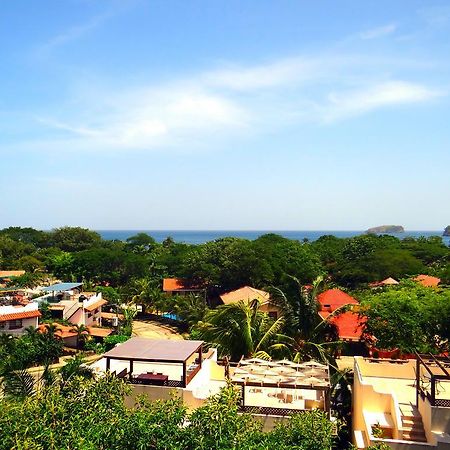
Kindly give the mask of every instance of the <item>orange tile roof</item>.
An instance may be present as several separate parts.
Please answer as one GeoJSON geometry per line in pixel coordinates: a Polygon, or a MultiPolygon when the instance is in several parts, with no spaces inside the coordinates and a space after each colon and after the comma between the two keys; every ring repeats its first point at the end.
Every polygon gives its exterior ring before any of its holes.
{"type": "Polygon", "coordinates": [[[0,322],[30,318],[41,317],[41,313],[37,310],[33,310],[35,311],[25,311],[0,315],[0,322]]]}
{"type": "Polygon", "coordinates": [[[270,298],[270,293],[248,286],[243,287],[238,289],[221,295],[220,297],[224,304],[228,304],[235,303],[241,301],[247,301],[258,300],[262,302],[267,302],[270,298]]]}
{"type": "MultiPolygon", "coordinates": [[[[330,323],[334,324],[337,327],[340,339],[345,340],[355,341],[359,341],[362,337],[364,329],[365,319],[360,317],[357,313],[350,311],[335,316],[330,319],[330,323]]],[[[327,319],[330,313],[325,311],[320,311],[319,314],[323,319],[327,319]]]]}
{"type": "Polygon", "coordinates": [[[85,310],[90,312],[108,303],[107,300],[103,299],[102,299],[88,306],[84,307],[85,310]]]}
{"type": "Polygon", "coordinates": [[[421,274],[414,278],[414,280],[418,282],[422,285],[426,287],[437,287],[441,280],[437,277],[426,275],[421,274]]]}
{"type": "Polygon", "coordinates": [[[112,329],[96,327],[87,327],[88,330],[90,335],[96,337],[105,337],[110,335],[113,331],[112,329]]]}
{"type": "Polygon", "coordinates": [[[3,271],[0,271],[0,278],[9,277],[15,277],[20,276],[25,274],[25,270],[7,270],[3,271]]]}
{"type": "Polygon", "coordinates": [[[339,289],[333,288],[335,289],[330,289],[318,295],[318,301],[322,309],[332,312],[342,306],[349,304],[360,304],[357,300],[346,293],[339,289]]]}
{"type": "Polygon", "coordinates": [[[101,312],[100,315],[101,318],[108,319],[112,319],[116,317],[118,317],[119,320],[123,320],[124,319],[124,315],[123,314],[119,314],[106,312],[101,312]]]}
{"type": "Polygon", "coordinates": [[[163,281],[163,290],[164,292],[168,292],[188,290],[197,291],[197,290],[201,290],[203,289],[199,286],[193,286],[188,283],[187,280],[179,278],[164,278],[163,281]]]}
{"type": "MultiPolygon", "coordinates": [[[[52,324],[58,328],[55,332],[55,336],[56,336],[62,339],[73,337],[77,336],[78,332],[74,331],[73,326],[67,326],[56,323],[52,324]]],[[[39,331],[44,334],[47,330],[47,329],[45,324],[43,324],[39,326],[39,331]]]]}

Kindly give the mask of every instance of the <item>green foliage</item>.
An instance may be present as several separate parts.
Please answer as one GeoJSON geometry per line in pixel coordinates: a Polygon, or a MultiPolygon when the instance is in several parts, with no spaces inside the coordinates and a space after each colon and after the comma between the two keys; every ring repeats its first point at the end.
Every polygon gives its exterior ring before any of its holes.
{"type": "Polygon", "coordinates": [[[103,298],[108,301],[108,305],[114,305],[116,306],[120,304],[120,301],[121,297],[117,289],[113,287],[109,286],[98,286],[95,288],[95,292],[100,293],[102,294],[102,298],[103,298]]]}
{"type": "Polygon", "coordinates": [[[64,251],[71,252],[76,252],[88,249],[92,247],[100,245],[101,239],[100,235],[93,231],[84,228],[64,226],[53,230],[50,234],[50,238],[52,245],[59,248],[64,251]]]}
{"type": "Polygon", "coordinates": [[[377,340],[376,344],[379,349],[392,349],[397,348],[402,351],[409,353],[416,351],[425,352],[439,352],[445,349],[445,341],[450,338],[450,327],[448,319],[450,315],[450,290],[437,290],[425,287],[413,282],[403,282],[400,286],[388,289],[382,292],[366,296],[363,300],[364,309],[362,313],[367,317],[366,332],[371,335],[375,336],[377,340]]]}
{"type": "Polygon", "coordinates": [[[201,295],[188,294],[190,295],[176,295],[171,297],[172,305],[169,312],[175,314],[179,320],[184,323],[189,327],[195,326],[199,322],[204,320],[205,316],[209,310],[206,305],[205,297],[201,295]]]}
{"type": "Polygon", "coordinates": [[[139,398],[134,409],[128,409],[124,403],[124,396],[130,393],[130,389],[123,381],[109,375],[97,380],[75,376],[62,383],[53,383],[25,398],[3,398],[0,402],[1,413],[0,418],[0,450],[22,449],[125,450],[151,449],[156,450],[230,450],[257,450],[277,448],[281,450],[328,450],[333,443],[331,423],[323,412],[317,411],[303,413],[295,416],[289,421],[278,424],[273,431],[265,433],[261,431],[262,423],[247,415],[238,413],[239,394],[231,387],[227,387],[207,401],[205,405],[188,414],[180,399],[150,402],[144,397],[139,398]]]}
{"type": "Polygon", "coordinates": [[[107,351],[114,347],[117,344],[122,343],[130,339],[129,335],[118,334],[116,335],[112,335],[108,336],[103,339],[103,342],[107,351]]]}
{"type": "Polygon", "coordinates": [[[10,283],[9,281],[8,286],[18,288],[33,288],[39,285],[43,277],[41,273],[26,273],[16,277],[12,277],[10,283]]]}
{"type": "Polygon", "coordinates": [[[62,355],[63,347],[62,341],[54,335],[56,330],[54,326],[47,326],[46,331],[42,333],[31,327],[27,329],[25,334],[20,337],[13,337],[6,335],[0,339],[0,374],[6,371],[24,369],[36,365],[40,365],[56,361],[62,355]]]}

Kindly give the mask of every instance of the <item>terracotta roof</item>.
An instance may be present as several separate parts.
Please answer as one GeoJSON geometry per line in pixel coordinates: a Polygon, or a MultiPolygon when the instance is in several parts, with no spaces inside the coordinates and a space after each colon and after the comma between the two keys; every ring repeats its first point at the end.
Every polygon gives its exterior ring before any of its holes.
{"type": "Polygon", "coordinates": [[[25,270],[6,270],[4,271],[0,271],[0,278],[11,277],[17,277],[25,274],[25,270]]]}
{"type": "Polygon", "coordinates": [[[67,307],[63,304],[49,304],[48,307],[49,310],[63,310],[67,307]]]}
{"type": "Polygon", "coordinates": [[[318,301],[320,304],[322,309],[327,311],[332,312],[342,306],[349,304],[360,304],[357,300],[341,290],[336,288],[325,291],[318,296],[318,301]]]}
{"type": "MultiPolygon", "coordinates": [[[[73,326],[67,326],[56,323],[52,324],[58,328],[55,332],[55,336],[56,336],[62,339],[68,338],[72,337],[77,336],[77,332],[73,330],[73,326]]],[[[47,331],[46,324],[41,324],[38,329],[41,333],[45,333],[47,331]]]]}
{"type": "Polygon", "coordinates": [[[164,278],[163,281],[163,291],[165,292],[182,291],[188,290],[186,291],[197,291],[202,290],[202,288],[198,286],[193,286],[189,284],[187,280],[179,278],[164,278]]]}
{"type": "Polygon", "coordinates": [[[239,301],[247,301],[249,302],[256,299],[262,302],[267,302],[270,298],[270,294],[262,290],[259,290],[249,286],[245,286],[238,289],[221,295],[220,297],[224,304],[228,304],[235,303],[239,301]]]}
{"type": "Polygon", "coordinates": [[[102,299],[88,306],[85,306],[84,308],[85,310],[90,312],[108,303],[107,300],[103,299],[102,299]]]}
{"type": "Polygon", "coordinates": [[[414,280],[418,282],[422,285],[426,287],[437,287],[441,280],[437,277],[426,275],[421,274],[414,278],[414,280]]]}
{"type": "Polygon", "coordinates": [[[123,314],[119,314],[106,312],[101,312],[100,315],[101,318],[108,319],[110,320],[116,317],[118,317],[119,320],[123,320],[124,319],[124,315],[123,314]]]}
{"type": "MultiPolygon", "coordinates": [[[[350,311],[335,316],[330,319],[330,323],[336,325],[339,334],[339,338],[343,340],[358,341],[362,338],[364,327],[365,319],[361,318],[358,314],[350,311]]],[[[319,314],[323,319],[327,319],[330,313],[326,311],[320,311],[319,314]]]]}
{"type": "Polygon", "coordinates": [[[0,315],[0,322],[4,322],[6,321],[24,319],[28,318],[41,317],[41,313],[37,310],[32,310],[34,311],[25,311],[0,315]]]}
{"type": "Polygon", "coordinates": [[[90,335],[92,336],[99,337],[105,337],[110,335],[113,331],[112,329],[96,327],[87,327],[88,330],[90,335]]]}

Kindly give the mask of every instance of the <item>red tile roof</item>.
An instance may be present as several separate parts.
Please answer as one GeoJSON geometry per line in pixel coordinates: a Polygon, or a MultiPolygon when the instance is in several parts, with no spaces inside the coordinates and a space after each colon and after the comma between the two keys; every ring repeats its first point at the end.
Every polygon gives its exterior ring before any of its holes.
{"type": "Polygon", "coordinates": [[[437,277],[426,275],[421,274],[414,278],[414,280],[418,282],[422,285],[426,287],[437,287],[441,280],[437,277]]]}
{"type": "Polygon", "coordinates": [[[270,295],[268,292],[261,290],[248,286],[243,287],[238,289],[221,295],[220,297],[224,304],[228,304],[235,303],[242,300],[243,301],[251,302],[253,300],[258,300],[262,302],[266,302],[270,299],[270,295]]]}
{"type": "Polygon", "coordinates": [[[41,313],[37,310],[33,310],[35,311],[25,311],[0,315],[0,322],[30,318],[41,317],[41,313]]]}
{"type": "Polygon", "coordinates": [[[345,305],[350,304],[359,304],[359,302],[355,299],[346,293],[337,288],[325,291],[318,296],[318,301],[320,305],[322,310],[332,312],[337,309],[345,305]]]}
{"type": "MultiPolygon", "coordinates": [[[[330,319],[330,323],[336,325],[339,334],[339,338],[343,340],[358,341],[362,338],[363,333],[364,329],[365,319],[360,317],[357,313],[349,311],[335,316],[330,319]]],[[[320,311],[319,314],[323,319],[327,319],[330,313],[325,311],[320,311]]]]}
{"type": "Polygon", "coordinates": [[[163,281],[163,290],[164,292],[168,292],[190,290],[194,291],[199,290],[203,289],[202,288],[198,286],[193,286],[189,284],[187,280],[179,278],[164,278],[163,281]]]}

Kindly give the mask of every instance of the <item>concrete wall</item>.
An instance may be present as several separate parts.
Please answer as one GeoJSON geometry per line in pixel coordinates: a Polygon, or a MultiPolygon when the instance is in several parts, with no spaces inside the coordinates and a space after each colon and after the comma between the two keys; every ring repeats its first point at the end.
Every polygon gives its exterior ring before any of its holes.
{"type": "MultiPolygon", "coordinates": [[[[79,325],[86,325],[85,322],[82,308],[81,307],[76,310],[76,311],[70,318],[68,317],[63,317],[65,318],[69,320],[70,320],[71,323],[79,325]]],[[[67,310],[68,313],[70,311],[69,308],[66,308],[66,310],[64,312],[65,315],[67,310]]]]}
{"type": "MultiPolygon", "coordinates": [[[[363,435],[366,446],[371,441],[371,433],[370,424],[366,424],[364,413],[380,413],[391,414],[394,420],[395,411],[391,411],[392,405],[396,405],[390,393],[385,393],[377,392],[371,384],[364,382],[362,376],[359,364],[362,360],[364,364],[363,358],[355,358],[354,369],[354,378],[352,402],[353,436],[355,440],[355,431],[360,431],[363,435]]],[[[398,429],[394,433],[398,436],[398,429]]],[[[364,365],[362,364],[363,370],[364,365]]]]}
{"type": "Polygon", "coordinates": [[[358,364],[362,377],[383,377],[401,379],[410,379],[414,380],[416,378],[415,374],[416,360],[404,360],[401,362],[394,362],[390,363],[385,360],[379,360],[379,362],[372,362],[361,357],[357,357],[358,364]]]}

